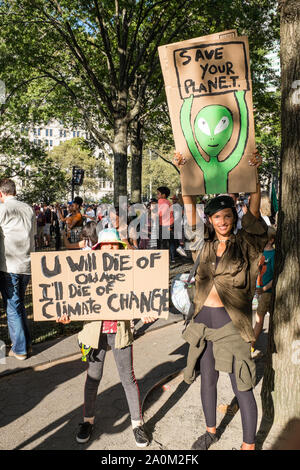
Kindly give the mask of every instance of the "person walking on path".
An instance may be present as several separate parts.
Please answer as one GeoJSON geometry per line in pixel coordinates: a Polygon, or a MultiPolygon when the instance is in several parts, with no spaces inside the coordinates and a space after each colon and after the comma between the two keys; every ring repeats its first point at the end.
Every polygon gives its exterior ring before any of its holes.
{"type": "Polygon", "coordinates": [[[45,239],[45,245],[46,247],[50,247],[51,239],[51,225],[53,221],[52,212],[50,208],[47,204],[44,204],[43,207],[43,213],[45,217],[44,235],[45,239]]]}
{"type": "MultiPolygon", "coordinates": [[[[95,420],[95,408],[98,388],[102,377],[105,358],[108,347],[111,347],[128,403],[135,442],[138,447],[146,447],[149,443],[149,439],[144,429],[139,390],[137,382],[135,378],[133,366],[133,334],[130,321],[106,320],[108,321],[93,321],[86,324],[78,336],[79,341],[83,355],[82,360],[87,362],[87,373],[84,391],[84,402],[83,419],[76,437],[77,443],[84,443],[88,442],[92,434],[95,420]]],[[[107,228],[102,230],[98,235],[98,242],[91,248],[105,251],[122,249],[127,248],[127,244],[121,240],[118,231],[113,228],[107,228]]],[[[66,324],[70,322],[69,317],[65,315],[56,321],[66,324]]],[[[155,320],[149,316],[143,318],[144,323],[149,323],[155,320]]],[[[95,225],[95,231],[91,239],[92,242],[96,233],[95,225]]],[[[71,249],[71,244],[69,244],[67,249],[71,249]]]]}
{"type": "Polygon", "coordinates": [[[58,204],[57,207],[59,215],[61,221],[66,223],[68,233],[68,237],[71,242],[77,242],[80,240],[80,236],[83,225],[83,218],[81,212],[81,208],[83,203],[83,199],[77,195],[72,203],[72,214],[64,218],[61,209],[58,204]]]}
{"type": "MultiPolygon", "coordinates": [[[[254,328],[255,339],[257,340],[262,330],[265,316],[268,311],[270,313],[272,292],[272,287],[274,271],[275,255],[274,243],[275,243],[276,232],[275,228],[268,226],[268,242],[265,247],[262,257],[259,264],[259,274],[257,279],[256,290],[258,296],[258,304],[256,314],[256,322],[254,328]]],[[[252,344],[253,352],[254,354],[255,340],[252,344]]]]}
{"type": "MultiPolygon", "coordinates": [[[[206,432],[193,443],[192,450],[206,450],[219,439],[216,426],[217,384],[220,370],[229,373],[233,390],[238,400],[242,420],[243,436],[242,450],[254,450],[257,421],[257,407],[252,388],[256,385],[255,363],[251,358],[251,342],[255,340],[252,324],[252,299],[254,294],[259,260],[267,241],[267,226],[260,215],[260,185],[257,181],[257,191],[251,194],[249,208],[242,220],[242,227],[235,236],[234,231],[237,215],[233,199],[228,196],[220,196],[212,199],[205,208],[205,214],[210,224],[204,232],[204,243],[199,255],[199,263],[196,273],[196,280],[193,317],[183,334],[183,338],[190,344],[184,378],[187,383],[192,383],[195,376],[194,366],[200,356],[201,392],[201,399],[206,422],[206,432]]],[[[187,211],[190,227],[196,223],[196,207],[192,196],[184,196],[184,203],[192,205],[192,211],[187,211]]],[[[256,151],[249,163],[258,167],[261,163],[261,158],[256,151]]],[[[176,153],[174,161],[180,168],[181,154],[176,153]]]]}
{"type": "Polygon", "coordinates": [[[174,234],[174,215],[173,211],[172,204],[168,199],[170,192],[169,187],[162,186],[157,189],[158,208],[159,224],[159,228],[158,249],[168,249],[170,254],[170,262],[175,264],[175,255],[174,234]]]}
{"type": "Polygon", "coordinates": [[[44,244],[44,234],[45,220],[45,216],[41,208],[38,208],[36,211],[36,221],[37,227],[36,244],[38,249],[42,249],[44,244]]]}
{"type": "Polygon", "coordinates": [[[0,289],[7,315],[7,320],[9,333],[12,345],[9,355],[21,360],[26,360],[31,349],[31,341],[24,301],[26,288],[30,279],[31,272],[30,257],[30,253],[35,251],[36,217],[32,208],[27,204],[16,199],[16,187],[14,182],[10,179],[2,179],[0,182],[0,211],[0,289]]]}

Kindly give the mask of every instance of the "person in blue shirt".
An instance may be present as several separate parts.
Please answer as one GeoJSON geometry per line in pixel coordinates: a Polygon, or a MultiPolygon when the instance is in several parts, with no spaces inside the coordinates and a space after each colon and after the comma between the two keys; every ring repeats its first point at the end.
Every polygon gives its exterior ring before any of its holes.
{"type": "MultiPolygon", "coordinates": [[[[255,339],[257,340],[262,330],[266,313],[270,311],[271,303],[272,288],[274,269],[275,250],[274,246],[276,234],[276,230],[272,227],[268,227],[268,242],[265,247],[259,266],[259,274],[257,278],[256,291],[258,295],[258,304],[256,314],[256,322],[254,328],[255,339]]],[[[254,348],[255,342],[252,343],[252,348],[254,348]]]]}

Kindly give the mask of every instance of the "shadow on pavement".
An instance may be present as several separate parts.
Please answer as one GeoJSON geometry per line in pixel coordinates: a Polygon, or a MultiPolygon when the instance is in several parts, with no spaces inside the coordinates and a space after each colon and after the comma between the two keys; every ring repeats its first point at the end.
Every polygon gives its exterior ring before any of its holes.
{"type": "Polygon", "coordinates": [[[6,380],[11,381],[11,376],[1,378],[1,398],[4,393],[5,399],[0,400],[6,405],[2,409],[0,427],[3,427],[16,420],[33,409],[46,397],[58,387],[65,382],[83,373],[87,366],[78,359],[65,363],[60,363],[44,370],[27,370],[15,377],[15,383],[18,385],[14,391],[8,394],[5,388],[6,380]],[[31,374],[32,379],[28,380],[28,374],[31,374]]]}
{"type": "MultiPolygon", "coordinates": [[[[190,386],[183,381],[179,383],[176,389],[171,395],[168,399],[155,414],[155,415],[151,417],[149,421],[148,420],[146,424],[146,428],[148,433],[151,438],[154,432],[156,424],[173,408],[184,395],[186,393],[190,386]]],[[[160,400],[158,395],[156,392],[155,397],[155,401],[160,400]]],[[[145,403],[147,410],[147,399],[145,403]]]]}
{"type": "MultiPolygon", "coordinates": [[[[95,425],[92,439],[86,444],[79,444],[75,441],[75,437],[78,427],[78,423],[82,421],[82,414],[83,406],[78,407],[54,421],[29,438],[17,446],[14,450],[19,450],[30,446],[31,449],[40,450],[60,450],[87,449],[94,442],[98,440],[102,434],[109,434],[113,435],[122,432],[131,426],[131,422],[127,403],[123,387],[119,383],[101,392],[101,382],[100,384],[96,407],[95,425]],[[37,440],[41,440],[44,436],[44,440],[36,445],[32,445],[37,440]]],[[[182,369],[185,365],[185,357],[181,357],[173,362],[166,362],[157,366],[146,374],[145,376],[138,380],[141,398],[141,402],[148,391],[160,380],[165,377],[182,369]]],[[[67,375],[66,380],[70,379],[70,368],[79,375],[83,370],[81,363],[77,360],[52,367],[51,370],[51,375],[55,377],[59,375],[63,376],[67,375]],[[79,366],[74,364],[74,362],[79,362],[79,366]]],[[[53,390],[53,386],[49,389],[43,378],[43,374],[38,372],[33,382],[40,385],[40,392],[35,403],[32,403],[31,409],[48,394],[53,390]]],[[[171,355],[180,353],[185,354],[185,348],[183,347],[171,352],[171,355]]],[[[29,411],[28,407],[24,404],[21,413],[25,413],[29,411]]],[[[168,404],[168,410],[175,404],[174,400],[168,404]]],[[[82,383],[82,400],[83,398],[85,377],[82,383]]],[[[161,419],[163,412],[154,419],[161,419]]],[[[55,381],[55,386],[59,385],[60,381],[55,381]]],[[[134,446],[134,439],[132,433],[132,443],[134,446]]],[[[148,425],[146,422],[146,427],[148,431],[148,425]]]]}

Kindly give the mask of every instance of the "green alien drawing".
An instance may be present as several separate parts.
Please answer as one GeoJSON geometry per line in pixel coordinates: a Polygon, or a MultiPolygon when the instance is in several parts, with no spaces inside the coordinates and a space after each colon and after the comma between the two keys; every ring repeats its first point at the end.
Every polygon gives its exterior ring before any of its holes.
{"type": "Polygon", "coordinates": [[[196,116],[194,123],[194,134],[191,123],[191,112],[194,96],[184,99],[180,114],[180,120],[183,133],[190,151],[193,157],[203,173],[206,194],[224,193],[228,192],[228,175],[237,165],[240,161],[244,152],[247,143],[248,135],[248,109],[245,100],[245,91],[238,91],[234,93],[238,106],[240,117],[240,129],[238,139],[234,149],[223,162],[218,160],[218,156],[222,150],[231,138],[233,130],[233,119],[231,111],[226,106],[216,105],[209,105],[202,108],[196,116]],[[209,162],[201,155],[197,142],[199,145],[209,157],[209,162]]]}

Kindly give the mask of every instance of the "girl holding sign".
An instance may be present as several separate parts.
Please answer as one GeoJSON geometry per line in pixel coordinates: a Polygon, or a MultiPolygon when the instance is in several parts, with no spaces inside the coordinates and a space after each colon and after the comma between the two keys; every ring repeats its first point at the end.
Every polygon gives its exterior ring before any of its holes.
{"type": "MultiPolygon", "coordinates": [[[[194,302],[195,307],[191,321],[183,334],[184,339],[190,344],[186,368],[184,372],[184,380],[191,384],[195,377],[194,367],[200,356],[201,390],[201,399],[206,422],[206,432],[198,438],[191,448],[195,450],[206,450],[219,439],[216,426],[217,383],[220,371],[228,372],[234,393],[236,395],[241,413],[243,432],[242,450],[254,450],[257,421],[257,407],[252,388],[256,385],[255,364],[251,358],[251,342],[255,340],[252,324],[252,300],[255,290],[255,284],[260,257],[267,242],[267,226],[260,215],[260,186],[258,181],[256,193],[251,193],[249,208],[242,219],[242,229],[234,235],[234,228],[237,221],[237,215],[233,199],[229,196],[214,197],[205,207],[205,214],[210,224],[205,228],[203,248],[194,255],[199,261],[196,273],[196,286],[194,302]]],[[[194,201],[191,196],[183,196],[185,205],[190,205],[187,215],[190,227],[196,224],[196,214],[194,201]]],[[[261,164],[261,158],[256,152],[249,163],[257,167],[261,164]]],[[[176,154],[174,161],[179,166],[183,164],[181,154],[176,154]]],[[[194,236],[197,242],[197,230],[193,228],[194,236]]]]}
{"type": "MultiPolygon", "coordinates": [[[[133,336],[129,320],[117,321],[95,321],[87,323],[79,334],[78,337],[83,355],[82,360],[88,364],[87,374],[84,391],[84,417],[76,437],[77,442],[82,443],[88,442],[92,434],[95,416],[95,408],[98,388],[102,377],[105,358],[108,347],[111,347],[125,393],[131,417],[133,432],[137,447],[146,447],[149,443],[149,439],[144,429],[138,385],[134,375],[133,364],[133,336]]],[[[92,248],[106,251],[112,250],[127,249],[126,243],[121,241],[119,234],[115,229],[110,228],[100,231],[98,237],[98,241],[92,248]]],[[[67,316],[62,316],[58,321],[65,324],[71,322],[67,316]]],[[[146,323],[154,321],[154,318],[146,317],[142,320],[146,323]]],[[[90,241],[95,240],[93,235],[90,241]]],[[[72,248],[70,243],[68,249],[72,248]]]]}

